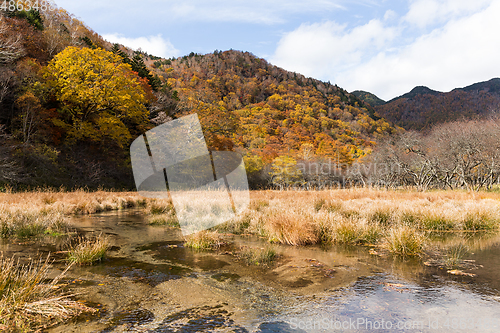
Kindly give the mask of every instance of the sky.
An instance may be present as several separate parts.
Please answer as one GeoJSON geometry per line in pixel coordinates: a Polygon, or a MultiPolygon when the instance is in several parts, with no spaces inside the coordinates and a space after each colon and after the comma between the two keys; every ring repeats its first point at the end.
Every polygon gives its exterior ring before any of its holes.
{"type": "Polygon", "coordinates": [[[191,52],[203,54],[230,49],[247,51],[284,69],[336,84],[350,92],[354,90],[368,91],[387,101],[421,85],[443,92],[500,76],[500,0],[255,0],[251,1],[233,0],[84,0],[54,0],[58,5],[74,15],[110,42],[115,42],[165,58],[187,55],[191,52]]]}

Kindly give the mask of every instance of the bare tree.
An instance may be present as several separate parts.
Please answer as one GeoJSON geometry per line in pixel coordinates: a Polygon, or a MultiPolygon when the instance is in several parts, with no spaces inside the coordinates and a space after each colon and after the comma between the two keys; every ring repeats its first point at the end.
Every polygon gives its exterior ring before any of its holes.
{"type": "Polygon", "coordinates": [[[16,104],[21,112],[19,116],[21,120],[22,127],[23,141],[25,144],[29,142],[32,135],[36,132],[40,119],[39,112],[40,114],[41,104],[39,100],[32,92],[28,91],[16,100],[16,104]]]}
{"type": "Polygon", "coordinates": [[[21,36],[18,34],[14,35],[10,33],[7,25],[4,18],[0,18],[0,64],[7,64],[12,62],[16,60],[24,55],[24,49],[23,49],[21,36]]]}
{"type": "Polygon", "coordinates": [[[372,161],[376,166],[376,172],[369,173],[372,177],[390,187],[411,185],[423,191],[431,187],[438,188],[463,188],[469,190],[478,190],[485,187],[490,188],[498,181],[500,174],[500,120],[491,120],[479,121],[459,121],[439,125],[432,129],[429,134],[425,135],[415,132],[407,132],[389,139],[379,145],[372,156],[372,161]]]}
{"type": "Polygon", "coordinates": [[[12,151],[14,147],[8,143],[10,138],[4,131],[4,126],[0,124],[0,182],[11,182],[20,180],[20,175],[19,168],[15,162],[12,158],[12,151]]]}
{"type": "Polygon", "coordinates": [[[13,79],[13,75],[14,75],[13,71],[10,70],[6,68],[2,68],[1,70],[0,68],[0,106],[11,90],[11,86],[13,79]]]}
{"type": "Polygon", "coordinates": [[[485,186],[491,185],[495,176],[498,172],[499,166],[497,161],[500,154],[500,128],[497,122],[490,120],[486,121],[479,121],[455,122],[439,125],[432,131],[429,137],[429,141],[435,145],[435,155],[439,166],[441,178],[448,187],[458,187],[465,188],[469,190],[477,190],[485,186]]]}
{"type": "Polygon", "coordinates": [[[422,135],[416,132],[410,131],[401,133],[382,142],[375,151],[370,162],[372,165],[370,172],[371,182],[388,187],[407,186],[415,186],[420,190],[427,190],[432,184],[436,176],[436,167],[434,162],[429,158],[423,139],[422,135]]]}
{"type": "Polygon", "coordinates": [[[151,117],[151,122],[155,124],[155,125],[159,125],[171,120],[172,120],[172,116],[181,111],[180,110],[178,102],[178,99],[172,96],[172,92],[166,88],[159,91],[154,92],[154,100],[151,104],[149,108],[150,113],[151,117]]]}

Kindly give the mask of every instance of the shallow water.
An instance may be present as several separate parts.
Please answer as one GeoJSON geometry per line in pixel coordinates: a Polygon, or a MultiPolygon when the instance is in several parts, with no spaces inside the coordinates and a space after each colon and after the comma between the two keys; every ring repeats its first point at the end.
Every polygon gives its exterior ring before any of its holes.
{"type": "MultiPolygon", "coordinates": [[[[111,238],[113,246],[104,262],[90,267],[73,267],[66,278],[68,291],[81,294],[77,297],[100,310],[97,314],[82,316],[66,324],[53,328],[50,332],[194,332],[217,331],[240,332],[304,332],[379,331],[438,332],[459,331],[496,332],[500,330],[500,242],[497,237],[476,237],[474,251],[465,257],[469,262],[463,271],[477,276],[459,276],[449,274],[446,268],[434,265],[426,266],[421,259],[402,260],[385,254],[371,255],[368,247],[300,247],[274,246],[280,257],[273,267],[247,266],[234,255],[242,248],[262,248],[270,245],[255,237],[231,236],[232,244],[218,251],[202,252],[184,248],[181,233],[175,229],[147,225],[140,211],[124,211],[73,218],[73,224],[80,233],[103,233],[111,238]]],[[[63,238],[48,238],[42,242],[20,243],[3,240],[0,246],[5,255],[34,256],[51,252],[60,260],[68,242],[63,238]]],[[[55,262],[53,275],[64,268],[63,263],[55,262]]]]}

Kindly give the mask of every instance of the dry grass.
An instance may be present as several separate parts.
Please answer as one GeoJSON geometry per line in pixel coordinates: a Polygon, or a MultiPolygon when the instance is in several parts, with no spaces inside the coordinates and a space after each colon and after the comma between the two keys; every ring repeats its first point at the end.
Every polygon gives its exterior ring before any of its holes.
{"type": "MultiPolygon", "coordinates": [[[[218,227],[219,230],[240,234],[250,233],[265,237],[271,242],[293,245],[301,245],[321,243],[372,244],[381,243],[390,230],[408,225],[426,235],[436,232],[493,231],[497,230],[500,224],[500,193],[453,191],[416,192],[410,191],[388,191],[369,189],[350,189],[348,190],[314,191],[253,191],[250,207],[242,214],[230,222],[218,227]]],[[[136,207],[142,207],[151,225],[178,226],[172,203],[166,199],[144,199],[136,193],[99,191],[93,193],[80,190],[74,192],[42,191],[27,193],[0,194],[0,236],[5,237],[26,237],[45,232],[58,232],[65,229],[66,223],[64,216],[74,214],[88,214],[108,210],[136,207]]]]}
{"type": "Polygon", "coordinates": [[[166,213],[168,214],[153,215],[148,217],[148,223],[149,225],[158,226],[166,226],[176,228],[180,228],[180,226],[176,216],[175,213],[166,213]]]}
{"type": "Polygon", "coordinates": [[[268,267],[272,265],[278,257],[276,250],[272,247],[267,247],[263,248],[243,248],[238,254],[239,259],[240,259],[248,265],[264,266],[268,267]]]}
{"type": "Polygon", "coordinates": [[[70,192],[50,190],[40,190],[31,192],[13,193],[0,193],[0,206],[10,206],[22,208],[29,207],[35,209],[56,211],[65,215],[80,214],[91,214],[106,211],[137,207],[143,207],[147,205],[148,199],[141,197],[135,192],[123,192],[101,191],[91,192],[82,189],[70,192]]]}
{"type": "Polygon", "coordinates": [[[173,204],[170,200],[162,199],[149,199],[144,209],[145,212],[148,217],[148,223],[151,225],[166,226],[178,228],[179,224],[175,211],[173,204]]]}
{"type": "Polygon", "coordinates": [[[249,209],[238,218],[224,225],[221,230],[238,233],[251,233],[266,237],[271,242],[293,245],[301,245],[323,243],[348,244],[376,244],[388,246],[395,253],[406,255],[421,253],[430,235],[441,232],[455,233],[461,237],[466,237],[464,232],[491,231],[497,230],[500,224],[500,194],[457,191],[414,192],[410,191],[384,191],[368,189],[352,189],[350,190],[315,191],[254,191],[249,209]],[[388,243],[392,243],[396,246],[392,247],[388,243]],[[405,245],[405,242],[415,243],[405,245]]]}
{"type": "Polygon", "coordinates": [[[220,234],[214,231],[203,230],[199,232],[192,234],[186,237],[186,241],[184,244],[184,246],[200,250],[207,250],[219,248],[225,242],[223,242],[220,234]]]}
{"type": "Polygon", "coordinates": [[[68,261],[82,265],[91,265],[94,263],[103,259],[110,245],[109,239],[101,234],[95,237],[78,237],[76,246],[72,246],[68,252],[68,261]]]}
{"type": "Polygon", "coordinates": [[[52,234],[65,232],[67,225],[66,217],[61,212],[54,210],[36,207],[32,207],[27,205],[21,206],[9,206],[0,204],[0,237],[5,238],[11,237],[26,238],[46,233],[52,234]]]}
{"type": "Polygon", "coordinates": [[[167,200],[145,198],[134,192],[122,192],[102,191],[92,192],[81,190],[70,192],[50,190],[39,190],[34,192],[12,193],[0,193],[0,237],[6,238],[11,237],[24,238],[31,237],[46,233],[51,234],[65,233],[68,225],[66,216],[80,214],[92,214],[107,211],[131,208],[143,208],[145,213],[151,217],[150,224],[175,225],[175,214],[172,204],[167,200]]]}
{"type": "Polygon", "coordinates": [[[313,220],[311,216],[304,212],[289,210],[281,210],[279,211],[270,213],[265,219],[265,232],[270,242],[274,242],[291,245],[300,245],[313,244],[318,242],[318,238],[313,220]]]}
{"type": "Polygon", "coordinates": [[[409,226],[402,225],[389,230],[385,241],[386,241],[385,245],[388,250],[397,255],[404,256],[417,256],[422,254],[424,247],[425,240],[425,236],[420,232],[413,228],[409,226]]]}
{"type": "Polygon", "coordinates": [[[466,242],[461,242],[459,243],[451,246],[447,249],[445,265],[449,268],[453,268],[457,267],[460,263],[462,259],[469,251],[469,249],[465,243],[466,242]]]}
{"type": "Polygon", "coordinates": [[[12,258],[5,258],[0,258],[0,328],[10,332],[39,330],[48,327],[75,316],[84,311],[94,311],[82,304],[71,300],[69,295],[64,294],[57,285],[70,266],[56,278],[47,283],[47,276],[50,268],[49,257],[44,261],[32,261],[24,265],[12,258]]]}

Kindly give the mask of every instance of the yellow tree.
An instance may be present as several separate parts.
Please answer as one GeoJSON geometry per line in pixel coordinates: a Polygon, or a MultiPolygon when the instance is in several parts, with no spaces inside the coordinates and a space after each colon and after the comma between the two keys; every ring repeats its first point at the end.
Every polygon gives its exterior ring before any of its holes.
{"type": "Polygon", "coordinates": [[[50,86],[54,88],[55,97],[61,103],[65,121],[56,121],[56,125],[63,127],[67,132],[70,142],[83,139],[88,139],[98,142],[109,138],[121,147],[132,138],[128,128],[132,125],[139,126],[146,124],[148,113],[145,105],[148,101],[143,87],[144,83],[131,69],[130,65],[123,63],[119,56],[102,49],[79,48],[70,46],[55,56],[53,60],[48,64],[45,76],[50,86]]]}
{"type": "Polygon", "coordinates": [[[298,168],[296,160],[289,156],[284,155],[276,158],[273,162],[270,173],[271,179],[272,184],[276,186],[282,190],[288,188],[302,184],[303,177],[302,170],[298,168]]]}

